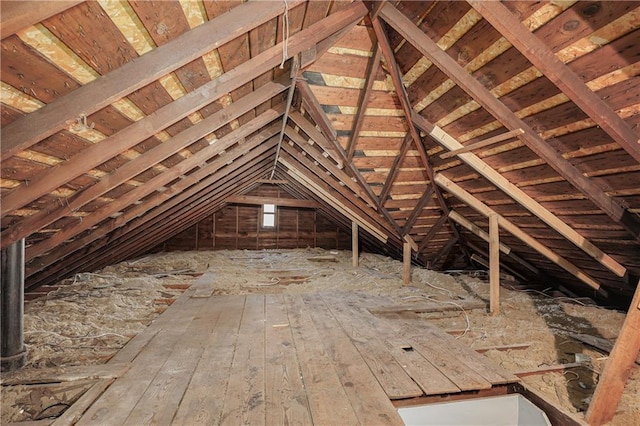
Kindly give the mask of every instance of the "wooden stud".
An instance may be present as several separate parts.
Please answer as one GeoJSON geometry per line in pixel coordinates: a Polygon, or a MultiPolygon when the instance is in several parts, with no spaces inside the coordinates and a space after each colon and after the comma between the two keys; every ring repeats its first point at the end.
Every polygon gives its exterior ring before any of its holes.
{"type": "Polygon", "coordinates": [[[586,414],[586,420],[590,425],[599,426],[612,420],[634,363],[640,351],[640,282],[638,282],[634,296],[618,337],[603,370],[586,414]]]}
{"type": "Polygon", "coordinates": [[[499,232],[498,218],[497,214],[491,214],[489,217],[489,235],[490,239],[489,243],[490,259],[490,313],[494,316],[500,314],[500,302],[499,298],[500,294],[500,264],[499,255],[500,251],[499,232]]]}
{"type": "Polygon", "coordinates": [[[357,267],[359,266],[359,262],[358,239],[358,229],[359,229],[358,225],[355,221],[353,222],[352,223],[352,259],[353,267],[357,267]]]}
{"type": "Polygon", "coordinates": [[[408,242],[403,242],[403,269],[402,276],[403,282],[406,286],[411,283],[411,244],[408,242]]]}

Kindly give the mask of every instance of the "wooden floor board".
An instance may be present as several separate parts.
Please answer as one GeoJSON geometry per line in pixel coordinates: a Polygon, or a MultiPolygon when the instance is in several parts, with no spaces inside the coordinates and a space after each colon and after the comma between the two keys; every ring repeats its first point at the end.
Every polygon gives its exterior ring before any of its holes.
{"type": "Polygon", "coordinates": [[[191,323],[181,338],[176,344],[172,353],[147,388],[126,420],[125,425],[135,426],[143,424],[170,424],[189,383],[194,370],[209,340],[213,338],[210,330],[214,329],[223,307],[217,300],[205,304],[191,323]]]}
{"type": "Polygon", "coordinates": [[[266,425],[303,425],[312,423],[307,399],[296,352],[293,343],[293,338],[283,294],[271,294],[266,296],[265,307],[265,373],[266,425]]]}
{"type": "Polygon", "coordinates": [[[144,392],[172,352],[176,343],[183,335],[199,311],[204,305],[206,299],[199,299],[185,305],[185,309],[174,309],[169,315],[174,318],[165,328],[160,329],[136,357],[130,370],[122,377],[109,387],[105,393],[93,404],[78,423],[80,425],[90,424],[101,425],[122,425],[144,392]],[[183,315],[174,315],[178,311],[183,315]]]}
{"type": "Polygon", "coordinates": [[[310,308],[312,317],[329,354],[333,360],[337,371],[346,393],[353,407],[360,424],[367,425],[381,424],[390,425],[396,424],[400,425],[404,424],[382,388],[366,365],[363,359],[349,337],[344,332],[321,298],[316,294],[308,294],[303,296],[304,303],[310,308]],[[366,394],[366,398],[361,397],[366,394]]]}
{"type": "Polygon", "coordinates": [[[240,326],[238,338],[225,397],[220,425],[244,425],[265,424],[265,383],[264,379],[265,363],[265,323],[264,309],[265,299],[264,295],[248,295],[240,326]]]}
{"type": "MultiPolygon", "coordinates": [[[[385,346],[388,351],[426,395],[432,395],[456,393],[462,391],[439,370],[424,357],[416,351],[403,349],[411,346],[399,336],[398,331],[388,325],[387,321],[377,318],[366,309],[363,299],[357,295],[347,300],[351,309],[350,314],[362,324],[375,332],[377,337],[385,346]]],[[[335,304],[331,304],[332,309],[335,304]]],[[[336,300],[335,305],[339,304],[336,300]]]]}
{"type": "Polygon", "coordinates": [[[357,417],[340,381],[333,362],[324,346],[322,338],[318,332],[305,304],[299,295],[286,295],[285,300],[296,351],[306,392],[313,423],[317,425],[328,425],[334,423],[337,417],[345,424],[353,425],[358,423],[357,417]]]}
{"type": "Polygon", "coordinates": [[[127,361],[132,367],[116,378],[86,411],[81,406],[72,413],[74,419],[81,415],[78,424],[117,424],[236,425],[241,424],[262,425],[279,424],[318,425],[337,424],[386,425],[403,424],[390,399],[459,393],[463,391],[488,389],[494,384],[516,381],[474,351],[422,319],[400,318],[381,318],[369,312],[368,307],[390,305],[391,299],[360,292],[307,293],[302,295],[262,294],[193,297],[198,288],[211,288],[212,275],[204,275],[198,286],[193,286],[110,362],[127,361]]]}
{"type": "Polygon", "coordinates": [[[211,303],[219,303],[222,309],[203,354],[195,368],[193,375],[173,421],[174,425],[203,425],[218,424],[222,415],[222,409],[240,325],[246,298],[239,295],[237,296],[219,296],[211,299],[211,303]]]}

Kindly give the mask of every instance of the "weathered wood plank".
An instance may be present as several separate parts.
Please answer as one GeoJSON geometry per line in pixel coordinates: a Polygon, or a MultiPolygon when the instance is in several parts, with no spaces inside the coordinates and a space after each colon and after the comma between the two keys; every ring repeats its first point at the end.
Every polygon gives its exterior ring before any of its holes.
{"type": "Polygon", "coordinates": [[[382,388],[364,362],[361,356],[349,337],[344,332],[321,298],[317,295],[310,294],[302,296],[306,306],[311,310],[311,314],[319,334],[323,338],[327,352],[333,361],[348,398],[361,424],[404,424],[382,388]],[[368,398],[361,398],[365,393],[368,398]]]}
{"type": "Polygon", "coordinates": [[[423,392],[410,377],[377,336],[378,331],[359,319],[356,310],[345,304],[343,298],[328,294],[323,294],[322,298],[356,347],[371,371],[390,399],[400,399],[420,396],[423,392]]]}
{"type": "Polygon", "coordinates": [[[309,313],[309,309],[298,295],[285,295],[285,301],[290,325],[292,329],[294,344],[296,350],[313,422],[318,425],[331,424],[336,417],[340,418],[345,424],[358,424],[358,419],[337,373],[336,368],[329,354],[325,348],[322,337],[318,331],[309,313]]]}
{"type": "Polygon", "coordinates": [[[83,1],[74,0],[72,1],[32,1],[28,2],[22,1],[4,1],[2,4],[2,11],[0,23],[0,36],[2,39],[16,33],[18,31],[42,21],[75,5],[83,1]]]}
{"type": "Polygon", "coordinates": [[[130,364],[121,362],[98,365],[87,365],[63,367],[56,367],[40,369],[22,370],[3,373],[0,383],[2,386],[25,385],[29,385],[45,383],[64,382],[91,379],[111,379],[120,377],[126,373],[130,368],[130,364]]]}
{"type": "Polygon", "coordinates": [[[238,335],[238,330],[244,310],[245,296],[226,296],[213,298],[207,302],[221,305],[221,311],[203,354],[193,372],[191,380],[172,422],[177,425],[201,425],[218,424],[222,415],[222,408],[224,404],[224,395],[228,382],[238,335]]]}
{"type": "Polygon", "coordinates": [[[240,326],[228,383],[225,394],[220,425],[259,424],[264,423],[265,415],[265,339],[265,299],[264,295],[248,295],[246,299],[245,308],[240,326]]]}
{"type": "Polygon", "coordinates": [[[265,296],[265,386],[266,424],[278,425],[295,424],[312,424],[311,414],[304,386],[297,354],[291,350],[294,346],[292,330],[287,313],[284,296],[270,294],[265,296]]]}
{"type": "Polygon", "coordinates": [[[78,424],[115,425],[122,425],[155,376],[159,372],[166,361],[171,355],[174,349],[204,304],[205,299],[197,299],[179,309],[171,309],[175,306],[169,307],[165,313],[172,312],[168,316],[172,317],[171,325],[159,333],[147,344],[136,358],[128,374],[118,380],[110,386],[101,398],[89,408],[78,424]]]}

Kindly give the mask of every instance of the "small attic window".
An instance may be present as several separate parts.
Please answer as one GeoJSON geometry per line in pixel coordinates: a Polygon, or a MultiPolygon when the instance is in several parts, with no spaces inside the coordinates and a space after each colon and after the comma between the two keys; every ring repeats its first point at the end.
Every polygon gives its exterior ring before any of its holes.
{"type": "Polygon", "coordinates": [[[273,204],[264,204],[262,210],[262,227],[267,228],[275,228],[275,222],[276,206],[273,204]]]}

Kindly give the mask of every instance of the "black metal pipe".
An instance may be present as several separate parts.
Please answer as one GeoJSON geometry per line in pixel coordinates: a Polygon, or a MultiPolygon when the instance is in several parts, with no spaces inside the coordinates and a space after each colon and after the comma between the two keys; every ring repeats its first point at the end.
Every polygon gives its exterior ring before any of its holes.
{"type": "Polygon", "coordinates": [[[24,345],[24,324],[23,320],[24,308],[24,278],[25,274],[24,261],[25,245],[23,239],[14,243],[1,251],[0,292],[0,356],[1,372],[9,371],[21,368],[26,363],[26,349],[24,345]]]}

